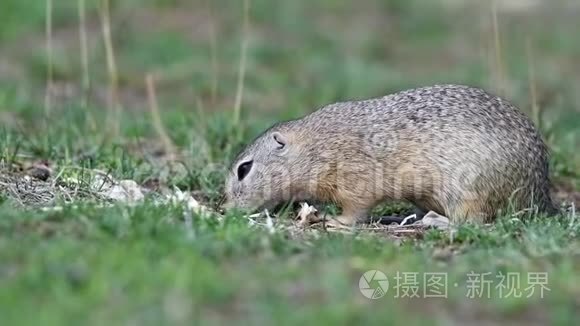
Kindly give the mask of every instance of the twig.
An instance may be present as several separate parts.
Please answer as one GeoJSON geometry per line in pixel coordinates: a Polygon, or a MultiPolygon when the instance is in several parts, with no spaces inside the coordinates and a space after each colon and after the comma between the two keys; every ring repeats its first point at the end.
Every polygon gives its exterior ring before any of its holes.
{"type": "Polygon", "coordinates": [[[234,124],[238,125],[240,121],[243,96],[244,83],[245,79],[246,62],[248,43],[249,21],[249,16],[250,0],[244,0],[244,9],[243,26],[240,58],[238,76],[237,90],[236,95],[234,107],[234,124]]]}
{"type": "Polygon", "coordinates": [[[148,74],[146,77],[146,86],[148,97],[149,106],[153,125],[157,133],[164,145],[167,153],[168,153],[172,161],[175,157],[176,151],[173,143],[164,128],[163,123],[160,117],[158,105],[155,88],[155,83],[154,78],[152,74],[148,74]]]}
{"type": "Polygon", "coordinates": [[[79,38],[81,58],[82,78],[82,104],[85,108],[87,104],[87,95],[89,91],[90,85],[89,65],[88,60],[88,44],[87,40],[86,11],[86,7],[85,0],[78,0],[78,8],[79,30],[79,38]]]}
{"type": "MultiPolygon", "coordinates": [[[[81,105],[83,109],[86,109],[88,105],[88,97],[90,90],[90,86],[91,82],[90,79],[88,45],[86,18],[86,0],[78,0],[79,35],[80,51],[81,60],[82,78],[81,85],[82,83],[82,88],[81,105]]],[[[94,118],[90,111],[86,111],[87,117],[87,122],[89,123],[89,127],[93,130],[97,129],[96,123],[94,118]]]]}
{"type": "Polygon", "coordinates": [[[534,61],[532,45],[531,39],[527,37],[526,42],[526,49],[528,69],[528,74],[530,93],[531,99],[532,113],[532,117],[537,127],[541,129],[540,125],[541,123],[541,114],[540,109],[538,103],[536,82],[534,61]]]}
{"type": "Polygon", "coordinates": [[[45,114],[47,118],[52,110],[52,100],[53,78],[53,24],[52,20],[53,14],[53,4],[52,0],[46,0],[45,3],[46,7],[45,8],[45,21],[46,45],[47,67],[47,82],[46,86],[44,103],[45,109],[45,114]]]}
{"type": "Polygon", "coordinates": [[[209,29],[210,46],[211,68],[211,101],[212,105],[215,105],[217,98],[217,93],[219,81],[219,65],[217,57],[217,33],[215,23],[215,17],[213,12],[213,8],[211,4],[211,0],[208,0],[208,6],[210,22],[209,29]]]}
{"type": "Polygon", "coordinates": [[[496,86],[498,93],[503,94],[504,92],[504,83],[505,79],[503,65],[501,46],[499,26],[498,19],[497,10],[497,4],[496,0],[492,0],[492,21],[493,35],[493,39],[495,58],[495,76],[497,85],[496,86]]]}

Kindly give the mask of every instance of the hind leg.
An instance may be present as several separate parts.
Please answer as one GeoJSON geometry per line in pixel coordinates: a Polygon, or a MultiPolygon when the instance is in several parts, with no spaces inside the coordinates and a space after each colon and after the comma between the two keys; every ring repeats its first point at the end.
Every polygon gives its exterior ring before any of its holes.
{"type": "Polygon", "coordinates": [[[368,207],[343,206],[342,209],[343,211],[341,215],[335,216],[329,219],[328,222],[329,225],[337,227],[340,226],[344,227],[345,226],[349,226],[347,227],[353,226],[358,222],[364,221],[367,218],[370,208],[368,207]]]}
{"type": "Polygon", "coordinates": [[[488,207],[484,203],[477,201],[471,200],[473,201],[461,201],[454,205],[452,205],[446,210],[446,214],[452,223],[459,223],[459,224],[468,222],[482,224],[491,221],[493,218],[493,213],[490,212],[488,207]]]}

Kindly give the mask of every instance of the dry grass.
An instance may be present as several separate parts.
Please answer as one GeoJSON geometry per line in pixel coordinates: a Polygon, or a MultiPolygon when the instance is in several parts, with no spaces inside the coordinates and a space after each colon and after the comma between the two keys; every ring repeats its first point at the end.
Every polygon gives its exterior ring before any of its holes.
{"type": "Polygon", "coordinates": [[[154,75],[148,74],[145,79],[150,111],[153,125],[158,136],[163,143],[165,148],[165,152],[169,155],[169,160],[174,160],[176,153],[176,149],[164,126],[160,116],[158,103],[156,93],[155,82],[154,75]]]}
{"type": "Polygon", "coordinates": [[[22,172],[15,172],[4,169],[0,169],[0,193],[7,198],[14,204],[22,208],[52,207],[60,203],[73,203],[82,200],[87,200],[99,203],[105,201],[105,198],[96,191],[78,184],[68,183],[56,180],[51,180],[43,181],[32,177],[26,173],[22,172]]]}

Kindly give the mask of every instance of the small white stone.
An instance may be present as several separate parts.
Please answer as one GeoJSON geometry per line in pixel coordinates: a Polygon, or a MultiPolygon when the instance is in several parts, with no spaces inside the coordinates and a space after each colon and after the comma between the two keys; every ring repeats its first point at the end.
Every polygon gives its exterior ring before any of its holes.
{"type": "Polygon", "coordinates": [[[429,211],[423,218],[421,221],[422,224],[426,226],[430,226],[439,229],[443,230],[447,230],[451,228],[451,224],[449,219],[446,217],[442,215],[440,215],[432,211],[429,211]]]}

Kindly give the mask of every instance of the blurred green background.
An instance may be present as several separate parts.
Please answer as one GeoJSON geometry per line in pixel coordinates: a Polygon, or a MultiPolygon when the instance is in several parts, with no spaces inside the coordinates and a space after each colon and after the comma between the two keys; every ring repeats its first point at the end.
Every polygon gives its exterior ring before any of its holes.
{"type": "MultiPolygon", "coordinates": [[[[553,152],[552,171],[559,198],[580,201],[580,43],[579,32],[580,1],[507,0],[503,1],[421,0],[251,0],[246,12],[243,0],[110,0],[108,11],[103,0],[1,0],[0,7],[0,174],[17,180],[21,174],[12,164],[45,159],[61,173],[46,184],[54,188],[64,176],[80,177],[77,169],[101,169],[121,178],[191,190],[205,202],[216,203],[223,185],[223,169],[244,143],[276,121],[295,118],[332,102],[381,96],[407,88],[440,83],[457,83],[483,87],[512,101],[536,121],[553,152]],[[154,77],[160,123],[155,123],[145,79],[148,74],[154,77]],[[182,170],[167,169],[168,141],[179,153],[182,170]],[[241,121],[234,119],[237,108],[241,110],[241,121]]],[[[304,235],[272,234],[249,227],[243,218],[232,217],[225,225],[198,219],[195,240],[183,235],[180,207],[161,208],[151,205],[97,209],[90,198],[73,198],[89,206],[50,213],[24,209],[4,190],[0,194],[0,324],[151,324],[226,323],[240,318],[250,323],[334,323],[377,322],[458,323],[471,322],[569,323],[577,319],[578,296],[578,221],[539,220],[522,226],[506,220],[491,228],[475,226],[462,228],[454,241],[436,232],[401,245],[380,236],[304,235]],[[390,273],[401,270],[450,272],[450,279],[461,281],[468,270],[550,271],[552,296],[546,300],[465,301],[462,293],[453,290],[449,300],[409,300],[369,301],[359,295],[357,285],[361,272],[375,268],[390,273]]],[[[70,203],[63,194],[47,204],[70,203]]],[[[3,190],[17,187],[2,180],[3,190]]]]}

